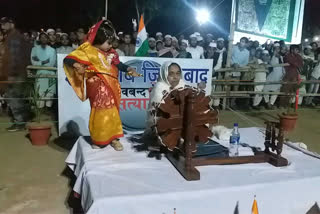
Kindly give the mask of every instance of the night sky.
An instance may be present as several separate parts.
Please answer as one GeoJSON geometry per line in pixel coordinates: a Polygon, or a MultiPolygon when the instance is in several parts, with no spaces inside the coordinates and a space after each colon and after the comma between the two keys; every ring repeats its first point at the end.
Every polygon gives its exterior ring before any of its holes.
{"type": "MultiPolygon", "coordinates": [[[[69,31],[74,30],[79,27],[88,27],[95,23],[99,17],[104,16],[104,0],[53,0],[49,1],[39,0],[0,0],[1,4],[0,9],[0,16],[9,16],[15,18],[18,28],[25,30],[46,28],[53,27],[60,27],[65,31],[69,31]]],[[[225,0],[212,14],[212,18],[216,24],[209,24],[200,28],[195,22],[192,10],[184,7],[184,9],[174,11],[170,14],[162,15],[160,14],[153,18],[151,22],[147,24],[147,31],[153,34],[158,31],[166,33],[175,34],[183,32],[186,34],[196,31],[211,32],[216,36],[222,36],[227,37],[229,30],[231,4],[231,0],[225,0]]],[[[113,23],[117,31],[130,31],[132,27],[131,18],[137,18],[134,0],[109,0],[109,10],[108,17],[113,23]]],[[[306,0],[305,19],[304,26],[320,26],[320,0],[306,0]]],[[[168,2],[174,0],[160,0],[164,8],[168,2]]],[[[210,0],[213,6],[222,1],[220,0],[210,0]]]]}
{"type": "Polygon", "coordinates": [[[306,0],[305,10],[304,17],[304,29],[307,30],[307,29],[310,30],[313,28],[319,28],[320,26],[320,0],[306,0]]]}

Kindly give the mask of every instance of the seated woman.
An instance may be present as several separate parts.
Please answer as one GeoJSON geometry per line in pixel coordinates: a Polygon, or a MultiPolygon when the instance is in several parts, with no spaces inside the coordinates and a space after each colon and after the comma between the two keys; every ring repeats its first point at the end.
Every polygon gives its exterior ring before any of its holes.
{"type": "Polygon", "coordinates": [[[182,77],[182,70],[180,66],[176,63],[172,62],[165,62],[161,67],[161,68],[157,82],[150,94],[150,99],[148,108],[147,112],[146,129],[144,133],[145,137],[155,137],[155,132],[154,127],[157,121],[156,113],[156,109],[158,108],[160,104],[164,103],[164,99],[171,91],[176,90],[183,90],[185,87],[185,83],[182,77]]]}
{"type": "MultiPolygon", "coordinates": [[[[204,90],[206,86],[204,82],[199,83],[197,88],[192,87],[187,85],[182,78],[182,70],[180,66],[176,63],[172,62],[165,62],[161,67],[158,80],[155,86],[152,90],[150,94],[150,98],[149,105],[147,112],[146,129],[143,136],[144,148],[148,148],[149,151],[156,152],[160,150],[159,146],[161,141],[157,134],[155,126],[157,125],[158,120],[162,115],[157,115],[159,106],[164,103],[167,98],[169,94],[176,90],[182,91],[187,88],[191,88],[196,90],[200,92],[204,90]]],[[[180,141],[176,147],[181,148],[184,140],[180,137],[180,141]]]]}

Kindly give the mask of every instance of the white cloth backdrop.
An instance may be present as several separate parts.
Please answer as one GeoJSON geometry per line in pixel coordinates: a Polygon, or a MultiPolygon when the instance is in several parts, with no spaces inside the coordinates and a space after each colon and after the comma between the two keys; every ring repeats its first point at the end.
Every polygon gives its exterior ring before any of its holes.
{"type": "MultiPolygon", "coordinates": [[[[278,168],[266,163],[222,166],[209,166],[197,167],[201,174],[201,181],[186,181],[166,158],[159,160],[147,158],[146,152],[136,152],[133,147],[133,143],[129,141],[130,135],[123,139],[124,151],[118,153],[109,147],[99,150],[92,149],[85,139],[80,137],[65,161],[78,178],[73,190],[81,194],[82,206],[88,214],[122,213],[129,214],[152,214],[172,213],[175,207],[178,214],[193,214],[197,213],[206,214],[218,213],[225,214],[233,214],[237,201],[239,201],[239,214],[245,214],[250,213],[254,195],[257,197],[259,213],[264,214],[304,214],[316,201],[320,203],[320,160],[306,155],[294,149],[284,146],[283,156],[290,161],[290,166],[278,168]]],[[[264,136],[258,128],[240,128],[241,142],[263,148],[264,136]]]]}

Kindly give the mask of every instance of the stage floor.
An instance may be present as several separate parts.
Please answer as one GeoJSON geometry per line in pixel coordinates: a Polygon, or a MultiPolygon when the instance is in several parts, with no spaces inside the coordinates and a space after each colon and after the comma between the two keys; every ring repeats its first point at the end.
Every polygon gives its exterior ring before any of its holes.
{"type": "MultiPolygon", "coordinates": [[[[225,166],[206,166],[197,168],[201,174],[201,181],[186,181],[165,157],[160,160],[147,158],[147,152],[137,152],[129,134],[123,139],[124,151],[116,152],[110,146],[100,150],[93,150],[85,137],[80,137],[68,156],[66,162],[78,178],[73,190],[81,194],[83,208],[88,213],[105,213],[109,211],[113,213],[139,214],[150,213],[172,213],[175,207],[178,213],[186,214],[190,213],[233,213],[239,201],[239,213],[250,213],[254,195],[256,195],[260,213],[277,214],[275,213],[290,214],[298,214],[305,213],[316,201],[320,202],[320,159],[308,156],[301,152],[285,146],[283,156],[289,160],[290,166],[277,168],[266,163],[225,166]]],[[[244,128],[240,130],[242,142],[255,146],[263,147],[264,137],[261,131],[257,128],[244,128]]]]}

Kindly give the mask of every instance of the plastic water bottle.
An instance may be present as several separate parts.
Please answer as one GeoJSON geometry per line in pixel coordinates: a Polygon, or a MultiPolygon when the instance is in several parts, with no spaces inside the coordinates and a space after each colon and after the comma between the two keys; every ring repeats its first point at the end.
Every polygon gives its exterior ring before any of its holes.
{"type": "Polygon", "coordinates": [[[238,128],[238,123],[234,123],[234,127],[232,133],[230,137],[229,154],[231,156],[238,156],[239,154],[238,150],[240,139],[240,134],[238,128]]]}

